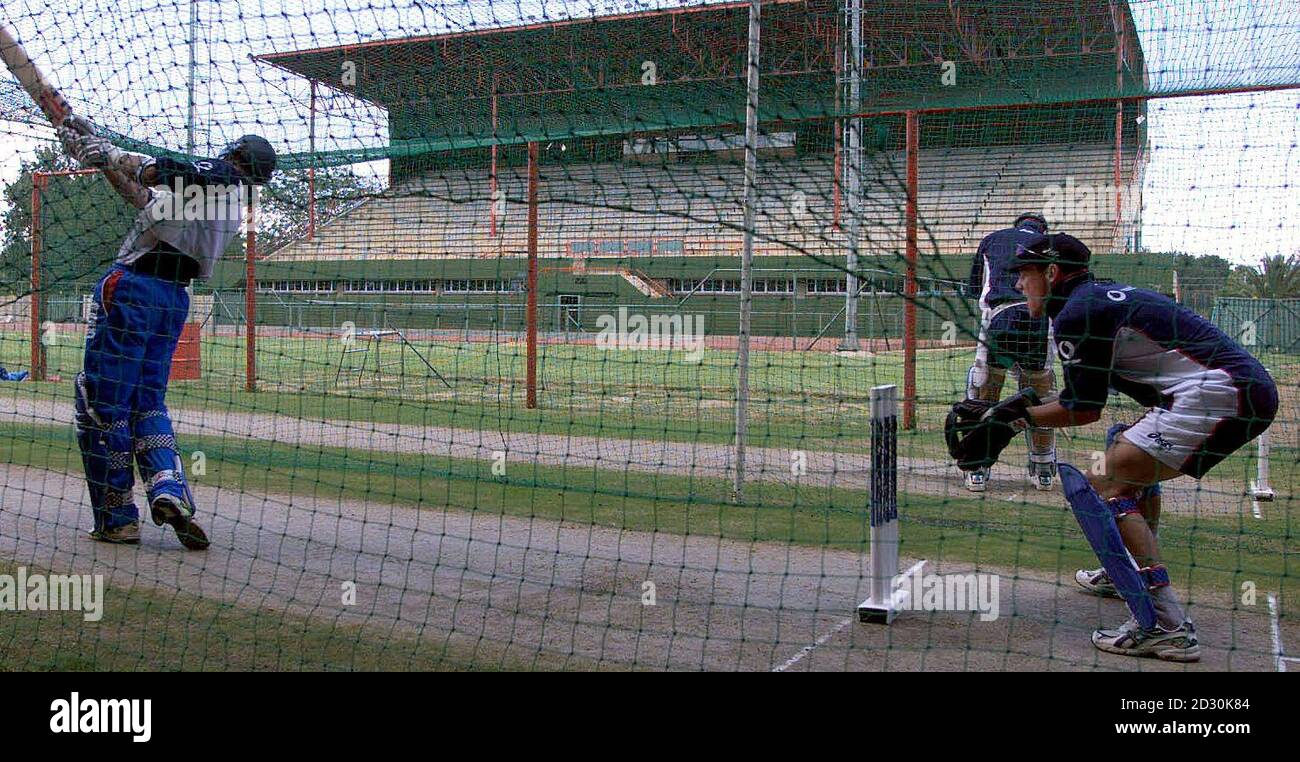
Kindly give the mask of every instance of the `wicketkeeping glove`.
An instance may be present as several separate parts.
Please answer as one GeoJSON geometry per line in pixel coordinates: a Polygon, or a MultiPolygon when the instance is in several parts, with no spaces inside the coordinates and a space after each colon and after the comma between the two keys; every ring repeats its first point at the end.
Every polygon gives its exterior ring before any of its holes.
{"type": "Polygon", "coordinates": [[[995,404],[983,401],[966,399],[954,404],[945,422],[945,438],[950,454],[957,462],[959,468],[965,471],[972,471],[992,465],[1014,436],[1032,424],[1027,410],[1041,403],[1033,388],[1025,388],[1002,402],[995,404]]]}

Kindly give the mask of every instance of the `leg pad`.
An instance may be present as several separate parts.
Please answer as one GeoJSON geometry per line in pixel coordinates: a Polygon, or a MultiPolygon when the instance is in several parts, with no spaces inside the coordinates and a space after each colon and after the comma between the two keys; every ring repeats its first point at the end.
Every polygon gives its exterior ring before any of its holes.
{"type": "Polygon", "coordinates": [[[1150,629],[1156,625],[1156,612],[1148,590],[1149,582],[1139,569],[1126,548],[1117,526],[1115,507],[1102,500],[1085,476],[1076,468],[1068,464],[1059,464],[1059,470],[1065,496],[1086,538],[1118,591],[1128,605],[1134,617],[1143,628],[1150,629]]]}

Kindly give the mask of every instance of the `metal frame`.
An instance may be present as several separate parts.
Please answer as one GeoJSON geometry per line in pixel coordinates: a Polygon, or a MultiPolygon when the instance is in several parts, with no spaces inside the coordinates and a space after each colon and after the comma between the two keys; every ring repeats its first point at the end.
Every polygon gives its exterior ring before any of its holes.
{"type": "Polygon", "coordinates": [[[47,373],[47,360],[45,346],[41,340],[41,259],[43,240],[43,234],[41,220],[41,199],[51,177],[90,175],[99,174],[99,169],[82,169],[78,170],[46,171],[33,171],[32,176],[30,240],[31,244],[30,307],[29,311],[30,327],[30,373],[33,381],[45,381],[47,373]]]}

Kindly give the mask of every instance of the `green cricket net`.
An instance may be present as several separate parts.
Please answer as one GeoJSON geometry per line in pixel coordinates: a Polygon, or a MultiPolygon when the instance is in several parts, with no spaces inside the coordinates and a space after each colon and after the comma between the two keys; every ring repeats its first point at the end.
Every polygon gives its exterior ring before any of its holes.
{"type": "MultiPolygon", "coordinates": [[[[0,76],[0,137],[15,159],[0,157],[0,360],[10,381],[0,381],[0,669],[540,669],[1131,670],[1143,663],[1094,650],[1089,633],[1128,617],[1121,602],[1084,594],[1074,571],[1099,566],[1060,494],[1030,486],[1020,437],[1007,448],[983,492],[969,491],[942,441],[948,407],[964,396],[981,337],[980,278],[970,276],[979,242],[1031,210],[1090,246],[1098,275],[1165,294],[1214,323],[1267,365],[1283,394],[1274,426],[1202,478],[1166,482],[1158,522],[1160,551],[1200,633],[1203,662],[1219,670],[1279,670],[1300,652],[1291,554],[1299,290],[1300,20],[1294,3],[1246,0],[791,0],[585,4],[516,2],[257,4],[93,0],[75,8],[15,0],[0,17],[71,104],[117,146],[157,157],[208,159],[245,133],[269,139],[279,167],[208,277],[194,281],[173,357],[117,358],[163,374],[177,451],[211,548],[189,553],[142,508],[139,546],[97,542],[74,413],[74,379],[85,369],[108,272],[137,215],[98,173],[79,170],[18,82],[0,76]],[[19,580],[102,574],[102,616],[92,619],[47,595],[18,604],[19,580]],[[913,602],[887,628],[857,621],[886,554],[913,602]],[[897,424],[873,423],[872,388],[897,386],[897,424]]],[[[1056,457],[1086,469],[1099,464],[1109,426],[1138,419],[1146,408],[1116,394],[1097,423],[1057,432],[1056,457]]],[[[145,413],[119,377],[125,426],[145,413]]],[[[135,502],[145,507],[147,478],[136,475],[135,502]]]]}

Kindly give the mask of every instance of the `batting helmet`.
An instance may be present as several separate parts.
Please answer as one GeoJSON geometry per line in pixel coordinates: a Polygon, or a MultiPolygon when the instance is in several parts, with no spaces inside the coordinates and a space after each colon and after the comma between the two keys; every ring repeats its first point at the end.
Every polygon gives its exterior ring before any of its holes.
{"type": "Polygon", "coordinates": [[[218,158],[225,161],[237,160],[246,170],[249,180],[255,184],[261,185],[269,181],[276,168],[277,160],[276,153],[268,141],[258,135],[245,135],[231,144],[218,158]]]}
{"type": "Polygon", "coordinates": [[[1038,232],[1046,232],[1048,225],[1047,221],[1041,213],[1035,212],[1026,212],[1019,215],[1013,223],[1013,227],[1020,227],[1025,221],[1033,221],[1038,223],[1041,229],[1038,232]]]}

